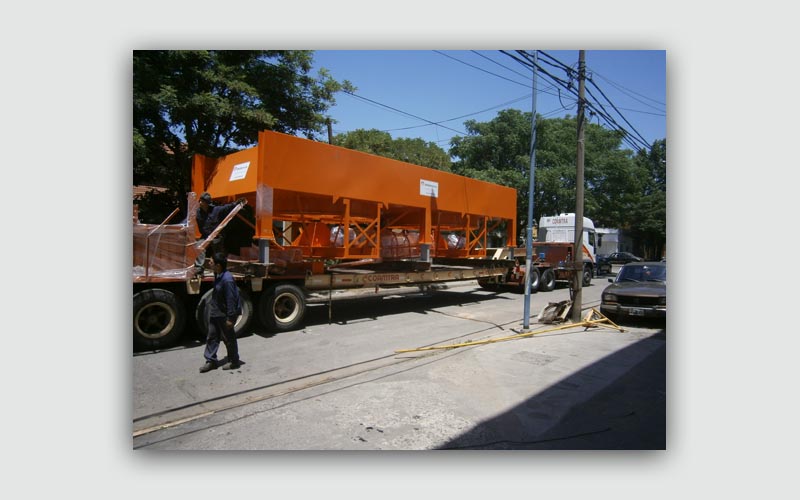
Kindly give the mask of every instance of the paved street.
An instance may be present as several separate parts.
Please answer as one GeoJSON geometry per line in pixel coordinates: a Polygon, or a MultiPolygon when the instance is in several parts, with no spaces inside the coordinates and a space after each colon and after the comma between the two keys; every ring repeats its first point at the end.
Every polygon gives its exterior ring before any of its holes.
{"type": "MultiPolygon", "coordinates": [[[[133,359],[133,447],[137,449],[378,450],[476,449],[664,449],[666,445],[666,333],[663,325],[643,324],[623,325],[624,333],[610,328],[559,327],[537,323],[536,316],[546,304],[570,298],[567,288],[531,295],[531,336],[465,347],[396,353],[400,350],[514,336],[522,331],[523,294],[509,292],[495,293],[480,289],[474,282],[454,283],[430,295],[415,293],[334,303],[329,325],[327,304],[311,306],[305,329],[273,335],[259,330],[240,339],[240,351],[246,364],[232,373],[219,370],[200,375],[203,346],[196,340],[166,351],[137,353],[133,359]]],[[[599,307],[599,297],[608,280],[604,276],[583,290],[583,308],[599,307]]]]}

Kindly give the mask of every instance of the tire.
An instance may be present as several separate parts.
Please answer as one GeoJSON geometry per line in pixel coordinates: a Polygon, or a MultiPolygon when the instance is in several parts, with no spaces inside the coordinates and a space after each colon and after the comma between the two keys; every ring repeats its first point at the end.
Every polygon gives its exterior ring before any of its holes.
{"type": "Polygon", "coordinates": [[[593,276],[593,272],[591,266],[584,266],[583,269],[583,278],[582,283],[583,287],[586,287],[591,285],[592,280],[593,276]]]}
{"type": "Polygon", "coordinates": [[[542,272],[539,284],[539,290],[547,292],[554,290],[555,286],[555,272],[551,269],[546,269],[542,272]]]}
{"type": "Polygon", "coordinates": [[[493,278],[478,278],[477,281],[478,285],[483,289],[491,291],[497,291],[499,288],[499,284],[495,282],[493,278]]]}
{"type": "Polygon", "coordinates": [[[133,338],[134,344],[140,347],[156,349],[172,346],[180,337],[185,329],[186,315],[182,302],[175,293],[163,289],[147,289],[133,295],[133,338]]]}
{"type": "Polygon", "coordinates": [[[279,284],[262,292],[258,310],[259,320],[266,328],[279,332],[287,331],[295,329],[302,324],[306,307],[304,293],[300,287],[290,284],[279,284]]]}
{"type": "MultiPolygon", "coordinates": [[[[536,293],[539,289],[541,281],[540,273],[538,269],[531,267],[530,289],[531,293],[536,293]]],[[[523,284],[523,293],[524,291],[524,282],[523,284]]]]}
{"type": "MultiPolygon", "coordinates": [[[[249,328],[255,315],[254,305],[250,294],[244,289],[239,286],[239,292],[242,304],[242,315],[239,317],[234,325],[234,331],[237,338],[241,337],[249,328]]],[[[208,303],[211,299],[213,288],[211,288],[203,295],[195,309],[195,318],[200,336],[201,340],[205,340],[208,334],[208,303]]]]}

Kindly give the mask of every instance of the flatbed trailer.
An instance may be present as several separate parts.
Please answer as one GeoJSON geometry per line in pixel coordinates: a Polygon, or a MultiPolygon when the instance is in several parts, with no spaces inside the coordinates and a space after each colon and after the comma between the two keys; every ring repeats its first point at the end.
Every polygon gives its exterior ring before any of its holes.
{"type": "Polygon", "coordinates": [[[188,194],[187,219],[179,223],[141,224],[134,212],[133,231],[133,340],[138,347],[161,348],[175,344],[193,319],[199,332],[205,333],[205,316],[214,278],[209,271],[195,278],[194,261],[207,240],[200,240],[195,219],[199,193],[207,192],[220,204],[244,197],[248,208],[240,204],[217,229],[221,230],[234,220],[248,231],[248,245],[229,250],[228,267],[240,287],[244,311],[234,327],[239,335],[257,319],[265,329],[281,332],[301,327],[309,294],[353,289],[419,286],[466,280],[505,282],[516,262],[492,246],[499,242],[508,250],[516,239],[516,192],[512,189],[445,172],[265,130],[254,147],[217,159],[198,155],[193,158],[192,191],[188,194]]]}

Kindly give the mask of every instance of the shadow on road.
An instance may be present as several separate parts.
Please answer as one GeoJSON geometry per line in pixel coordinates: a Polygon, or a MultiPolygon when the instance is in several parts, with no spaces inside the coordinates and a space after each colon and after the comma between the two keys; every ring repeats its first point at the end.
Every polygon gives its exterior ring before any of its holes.
{"type": "Polygon", "coordinates": [[[551,428],[541,428],[550,421],[547,417],[568,398],[572,397],[586,380],[600,375],[603,364],[614,365],[633,355],[638,343],[610,355],[554,385],[510,410],[473,428],[443,445],[438,449],[532,450],[666,450],[666,352],[665,331],[661,330],[657,335],[639,342],[663,341],[662,345],[630,370],[588,400],[573,407],[551,428]]]}
{"type": "MultiPolygon", "coordinates": [[[[356,322],[375,321],[382,317],[413,312],[426,315],[436,309],[451,306],[466,307],[479,302],[499,300],[514,300],[501,291],[497,292],[477,289],[473,290],[457,291],[442,289],[431,292],[401,292],[376,296],[367,295],[358,298],[338,299],[333,301],[329,319],[328,303],[319,302],[307,305],[306,316],[302,326],[298,329],[328,324],[348,325],[356,322]]],[[[176,345],[169,348],[155,349],[133,346],[134,356],[150,354],[176,349],[181,349],[204,346],[206,340],[192,317],[187,323],[186,328],[180,340],[176,345]]],[[[254,335],[264,338],[270,338],[281,333],[268,330],[254,318],[251,324],[238,338],[245,338],[254,335]]]]}

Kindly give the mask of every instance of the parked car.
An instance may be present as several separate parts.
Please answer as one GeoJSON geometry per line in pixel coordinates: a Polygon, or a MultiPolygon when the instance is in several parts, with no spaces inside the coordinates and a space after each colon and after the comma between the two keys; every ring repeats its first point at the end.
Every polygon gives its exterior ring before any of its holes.
{"type": "Polygon", "coordinates": [[[618,272],[616,278],[608,278],[610,283],[602,293],[600,309],[601,313],[612,319],[622,317],[635,317],[666,318],[666,262],[636,262],[624,265],[618,272]]]}
{"type": "Polygon", "coordinates": [[[608,258],[609,262],[613,264],[626,264],[630,262],[642,262],[644,259],[633,254],[628,252],[616,252],[609,255],[608,258]]]}
{"type": "Polygon", "coordinates": [[[611,273],[612,269],[612,264],[608,259],[608,255],[597,255],[597,260],[596,258],[597,264],[596,268],[597,270],[597,275],[599,276],[611,273]]]}

